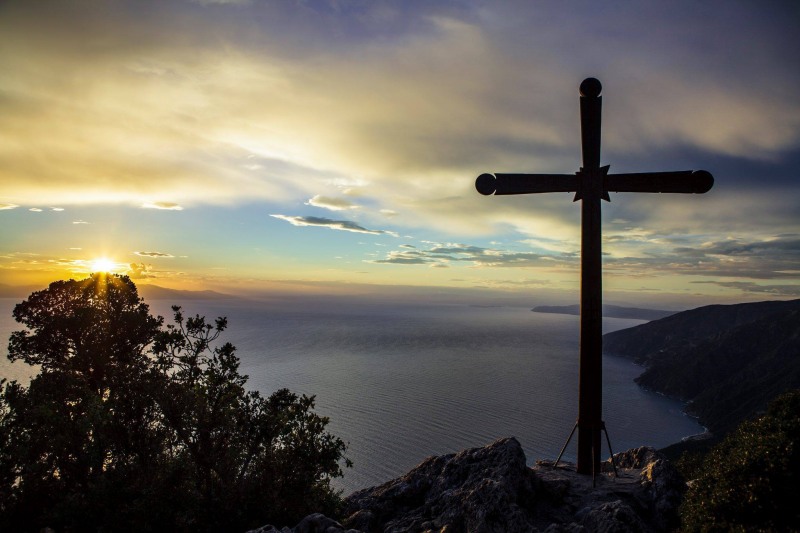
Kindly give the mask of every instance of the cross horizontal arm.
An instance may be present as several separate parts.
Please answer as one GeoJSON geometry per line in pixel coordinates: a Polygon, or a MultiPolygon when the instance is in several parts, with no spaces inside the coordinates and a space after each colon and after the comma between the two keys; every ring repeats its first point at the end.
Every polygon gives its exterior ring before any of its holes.
{"type": "Polygon", "coordinates": [[[701,194],[707,192],[712,188],[714,181],[713,177],[709,172],[702,170],[695,171],[687,170],[687,171],[618,174],[606,175],[604,181],[604,190],[611,192],[639,192],[662,193],[688,193],[701,194]]]}
{"type": "Polygon", "coordinates": [[[524,174],[500,173],[498,174],[481,174],[476,180],[476,188],[482,195],[506,195],[553,192],[576,192],[579,184],[577,175],[571,174],[524,174]]]}

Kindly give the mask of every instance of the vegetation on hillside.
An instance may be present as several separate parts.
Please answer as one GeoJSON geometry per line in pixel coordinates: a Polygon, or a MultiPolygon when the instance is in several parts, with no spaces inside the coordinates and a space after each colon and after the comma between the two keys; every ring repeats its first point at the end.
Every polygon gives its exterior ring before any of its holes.
{"type": "Polygon", "coordinates": [[[234,345],[215,342],[228,324],[223,317],[210,324],[203,316],[185,317],[179,307],[174,307],[174,323],[164,326],[163,317],[152,317],[132,281],[126,276],[96,274],[85,280],[58,281],[14,307],[13,315],[26,329],[14,332],[9,340],[9,358],[40,367],[28,386],[16,382],[2,383],[0,394],[0,531],[37,531],[44,527],[80,531],[241,531],[268,523],[294,523],[310,511],[334,513],[340,497],[330,486],[331,479],[342,475],[345,443],[326,431],[327,419],[314,413],[314,398],[279,390],[267,398],[245,388],[247,377],[240,374],[234,345]]]}
{"type": "Polygon", "coordinates": [[[797,531],[800,527],[800,484],[800,390],[796,390],[774,399],[765,415],[755,420],[745,422],[705,455],[686,455],[679,463],[685,477],[692,480],[681,509],[683,529],[688,532],[767,531],[797,531]]]}

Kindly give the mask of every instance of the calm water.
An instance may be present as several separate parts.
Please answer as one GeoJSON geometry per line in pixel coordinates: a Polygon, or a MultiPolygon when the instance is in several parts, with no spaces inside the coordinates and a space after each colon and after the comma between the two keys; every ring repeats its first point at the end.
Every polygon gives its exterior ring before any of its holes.
{"type": "MultiPolygon", "coordinates": [[[[381,483],[408,471],[428,455],[448,453],[486,444],[502,436],[517,436],[531,464],[538,458],[555,458],[569,435],[577,415],[578,347],[578,317],[535,313],[528,308],[449,306],[344,306],[339,309],[291,310],[264,303],[237,300],[189,301],[184,307],[186,313],[229,317],[229,328],[223,340],[231,341],[238,349],[242,372],[250,376],[249,386],[267,395],[280,387],[317,396],[317,412],[330,417],[329,430],[349,443],[348,456],[355,464],[336,485],[346,492],[381,483]]],[[[625,359],[604,357],[604,417],[615,452],[646,444],[661,447],[703,430],[702,426],[681,414],[681,404],[644,391],[632,381],[642,370],[625,359]]],[[[0,338],[5,339],[16,326],[10,314],[16,300],[0,300],[0,338]]],[[[0,361],[0,377],[24,378],[29,369],[7,362],[5,340],[0,361]]],[[[606,318],[605,332],[637,325],[639,321],[606,318]]],[[[169,302],[152,299],[149,303],[153,312],[170,318],[169,302]]],[[[575,438],[564,458],[574,460],[575,438]]]]}

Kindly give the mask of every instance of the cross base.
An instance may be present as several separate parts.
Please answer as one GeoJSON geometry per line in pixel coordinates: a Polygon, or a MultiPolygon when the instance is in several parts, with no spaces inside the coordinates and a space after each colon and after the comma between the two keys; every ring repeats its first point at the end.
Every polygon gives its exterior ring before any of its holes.
{"type": "Polygon", "coordinates": [[[593,481],[593,487],[595,486],[597,473],[601,471],[600,458],[601,447],[600,436],[600,431],[605,432],[608,447],[615,478],[618,477],[616,462],[611,445],[610,438],[604,421],[600,421],[600,426],[596,428],[586,427],[581,427],[580,421],[576,421],[570,434],[553,465],[554,469],[558,465],[576,430],[580,427],[579,439],[583,435],[591,438],[591,452],[592,458],[583,462],[583,464],[592,466],[586,471],[582,471],[580,463],[577,469],[577,473],[581,474],[592,475],[593,481]]]}

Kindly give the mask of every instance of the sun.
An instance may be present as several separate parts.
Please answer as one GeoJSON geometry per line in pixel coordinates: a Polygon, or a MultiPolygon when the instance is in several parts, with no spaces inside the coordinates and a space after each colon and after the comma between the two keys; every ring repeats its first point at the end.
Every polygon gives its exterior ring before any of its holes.
{"type": "Polygon", "coordinates": [[[104,272],[109,273],[114,271],[116,267],[116,263],[110,259],[104,257],[100,257],[102,258],[97,258],[91,261],[91,268],[92,272],[96,273],[100,273],[104,272]]]}

